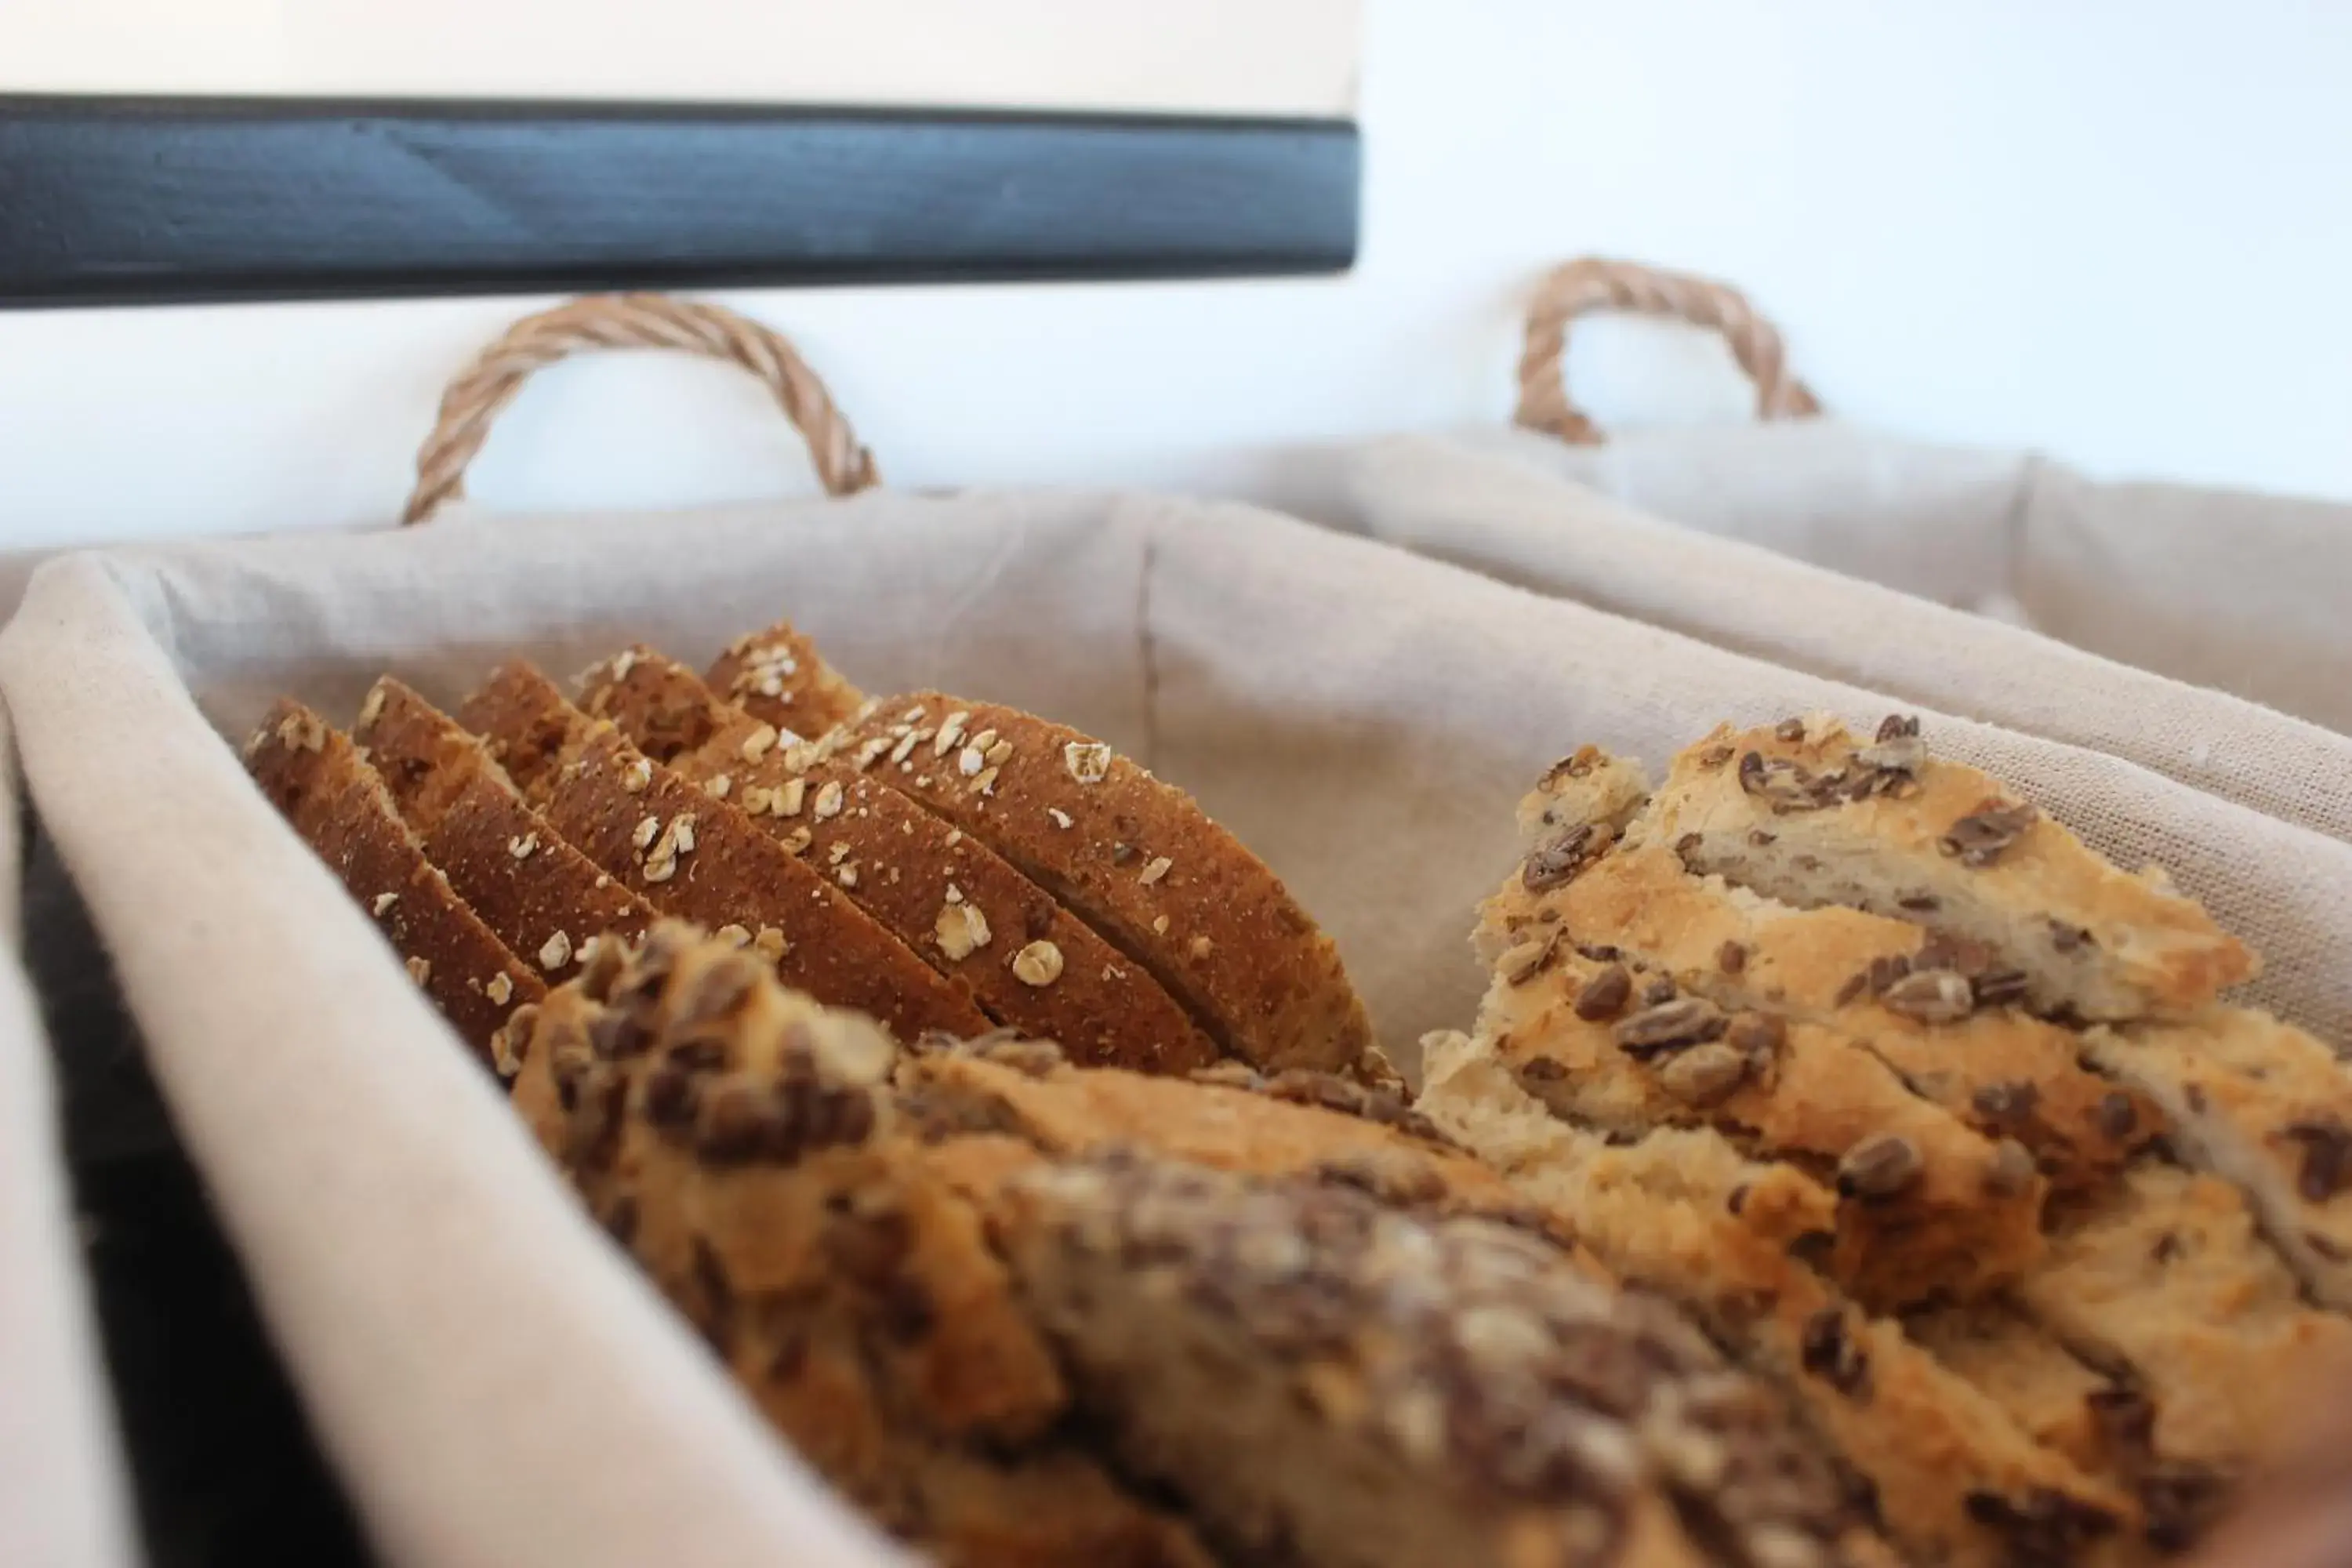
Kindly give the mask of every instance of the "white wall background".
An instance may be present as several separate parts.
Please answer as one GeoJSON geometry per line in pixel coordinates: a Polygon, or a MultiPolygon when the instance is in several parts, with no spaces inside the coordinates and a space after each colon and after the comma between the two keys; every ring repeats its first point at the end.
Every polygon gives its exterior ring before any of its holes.
{"type": "MultiPolygon", "coordinates": [[[[2352,7],[2284,0],[1990,0],[1958,7],[1916,0],[1370,1],[1364,15],[1365,233],[1360,268],[1348,279],[1212,284],[765,292],[724,297],[789,331],[828,379],[896,484],[1108,481],[1247,491],[1270,482],[1249,452],[1266,446],[1503,420],[1525,293],[1546,264],[1593,249],[1711,272],[1738,281],[1786,328],[1797,365],[1836,412],[1923,438],[2040,447],[2103,475],[2165,477],[2352,498],[2352,7]]],[[[383,523],[397,506],[442,378],[530,299],[0,315],[0,549],[173,533],[383,523]]],[[[475,495],[499,507],[682,501],[806,490],[811,481],[767,404],[717,367],[639,356],[559,367],[510,410],[475,472],[475,495]]],[[[1622,421],[1738,416],[1743,394],[1717,351],[1666,331],[1627,327],[1589,332],[1572,364],[1584,400],[1622,421]]]]}

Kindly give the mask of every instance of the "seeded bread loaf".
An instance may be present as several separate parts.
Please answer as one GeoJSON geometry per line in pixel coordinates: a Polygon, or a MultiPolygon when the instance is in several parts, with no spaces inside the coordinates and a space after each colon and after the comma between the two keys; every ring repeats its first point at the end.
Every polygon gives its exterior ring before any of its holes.
{"type": "Polygon", "coordinates": [[[1657,1290],[1695,1313],[1742,1363],[1783,1388],[1823,1446],[1843,1458],[1899,1550],[1913,1563],[2007,1568],[2016,1563],[2128,1563],[2140,1521],[2133,1499],[2034,1438],[2008,1411],[1910,1342],[1893,1321],[1869,1318],[1801,1260],[1788,1240],[1792,1226],[1819,1226],[1828,1198],[1789,1166],[1746,1161],[1712,1130],[1662,1131],[1621,1147],[1560,1121],[1519,1086],[1483,1042],[1457,1035],[1425,1041],[1426,1088],[1416,1104],[1451,1136],[1479,1151],[1528,1196],[1545,1205],[1622,1279],[1657,1290]]]}
{"type": "Polygon", "coordinates": [[[569,844],[531,807],[476,738],[404,684],[387,676],[372,689],[361,710],[354,736],[368,751],[405,820],[456,889],[510,948],[554,977],[586,959],[599,939],[638,939],[655,918],[651,907],[569,844]]]}
{"type": "Polygon", "coordinates": [[[735,639],[704,676],[709,687],[755,717],[801,740],[814,740],[851,719],[865,700],[862,694],[826,663],[813,643],[785,620],[735,639]]]}
{"type": "Polygon", "coordinates": [[[1522,882],[1498,895],[1481,934],[1482,950],[1517,941],[1530,914],[1558,917],[1555,928],[1605,945],[1726,1010],[1752,1010],[1813,1026],[1879,1058],[1914,1090],[1991,1138],[2017,1140],[2062,1196],[2101,1184],[2162,1128],[2162,1118],[2146,1100],[2081,1066],[2074,1035],[1999,1005],[2015,982],[1979,948],[1900,921],[1838,907],[1801,910],[1687,870],[1639,812],[1648,799],[1636,765],[1589,749],[1550,772],[1519,808],[1537,892],[1522,882]],[[1561,847],[1573,839],[1580,851],[1570,866],[1561,847]]]}
{"type": "Polygon", "coordinates": [[[950,1563],[1208,1563],[1192,1529],[1238,1561],[1279,1561],[1313,1568],[1414,1568],[1427,1563],[1864,1568],[1888,1561],[1780,1404],[1661,1303],[1626,1293],[1541,1233],[1381,1196],[1345,1156],[1371,1151],[1422,1158],[1466,1196],[1501,1184],[1392,1110],[1391,1123],[1276,1099],[1273,1091],[1069,1068],[1042,1043],[1002,1039],[925,1051],[884,1086],[894,1047],[873,1027],[786,994],[749,957],[664,924],[638,950],[602,949],[583,974],[513,1023],[524,1064],[515,1104],[595,1211],[696,1323],[785,1434],[882,1521],[950,1563]],[[1295,1171],[1257,1179],[1108,1145],[1072,1158],[1047,1131],[1087,1104],[1119,1107],[1153,1139],[1295,1171]],[[971,1127],[971,1108],[999,1095],[1023,1103],[1003,1130],[971,1127]],[[1150,1481],[1153,1503],[1119,1478],[1150,1481]]]}
{"type": "Polygon", "coordinates": [[[1078,1061],[1182,1073],[1215,1059],[1216,1048],[1140,965],[1128,959],[978,840],[838,757],[793,770],[772,726],[719,700],[690,669],[639,647],[592,668],[583,678],[582,705],[593,716],[611,719],[645,753],[738,808],[787,848],[835,880],[852,900],[970,995],[994,1021],[1058,1042],[1078,1061]]]}
{"type": "Polygon", "coordinates": [[[2131,876],[2107,864],[2063,827],[1976,769],[1926,754],[1914,720],[1889,719],[1875,741],[1860,744],[1834,720],[1795,721],[1738,734],[1725,727],[1677,756],[1654,802],[1651,831],[1693,868],[1796,906],[1843,905],[1907,921],[1989,948],[2002,967],[2018,972],[2022,997],[2036,1011],[2116,1021],[2192,1009],[2257,972],[2257,959],[2154,870],[2131,876]]]}
{"type": "Polygon", "coordinates": [[[2263,1013],[2215,1006],[2179,1025],[2147,1025],[2093,1031],[2086,1040],[2090,1058],[2103,1069],[2150,1096],[2173,1121],[2173,1142],[2198,1163],[2234,1183],[2248,1194],[2273,1244],[2315,1298],[2339,1310],[2352,1310],[2352,1079],[2331,1051],[2312,1037],[2263,1013]]]}
{"type": "Polygon", "coordinates": [[[580,712],[537,670],[517,661],[501,667],[463,709],[459,722],[485,739],[493,755],[559,835],[654,907],[738,938],[775,966],[780,976],[828,1005],[859,1008],[905,1039],[931,1029],[976,1034],[989,1026],[975,1006],[886,930],[737,810],[635,751],[611,724],[580,712]]]}
{"type": "Polygon", "coordinates": [[[1702,1563],[1717,1542],[1734,1562],[1831,1563],[1850,1521],[1832,1476],[1791,1441],[1776,1405],[1676,1315],[1565,1268],[1545,1243],[1484,1220],[1419,1220],[1342,1184],[1255,1180],[1129,1155],[1034,1169],[1011,1183],[998,1218],[1015,1275],[1128,1467],[1190,1498],[1213,1535],[1244,1559],[1334,1563],[1702,1563]]]}
{"type": "Polygon", "coordinates": [[[1483,940],[1491,946],[1516,934],[1519,944],[1504,952],[1480,1012],[1480,1029],[1496,1061],[1559,1117],[1612,1136],[1633,1139],[1659,1127],[1716,1125],[1753,1153],[1782,1156],[1833,1177],[1842,1196],[1831,1269],[1860,1299],[1885,1309],[1942,1295],[1979,1296],[2013,1279],[2039,1255],[2042,1183],[2024,1152],[1983,1135],[1913,1090],[1857,1040],[1811,1024],[1757,1011],[1728,1012],[1663,975],[1633,967],[1615,948],[1572,946],[1568,927],[1523,875],[1515,875],[1484,910],[1483,940]]]}
{"type": "Polygon", "coordinates": [[[265,795],[369,912],[415,980],[468,1045],[489,1060],[492,1039],[515,1007],[539,1000],[545,990],[539,980],[458,896],[408,829],[379,778],[349,739],[299,703],[285,700],[275,704],[244,751],[247,766],[265,795]]]}
{"type": "Polygon", "coordinates": [[[837,753],[987,845],[1145,967],[1223,1050],[1263,1068],[1351,1069],[1371,1044],[1370,1025],[1332,945],[1268,868],[1206,816],[1191,798],[1088,736],[1012,709],[927,692],[889,699],[808,753],[810,764],[837,753]]]}
{"type": "Polygon", "coordinates": [[[1065,1380],[981,1232],[978,1214],[928,1170],[917,1146],[890,1139],[883,1083],[893,1048],[873,1026],[782,992],[756,959],[660,926],[640,952],[610,948],[528,1020],[515,1104],[601,1218],[700,1331],[773,1424],[835,1485],[885,1525],[958,1568],[1090,1568],[1108,1562],[1206,1568],[1213,1563],[1184,1523],[1118,1484],[1097,1460],[1055,1434],[1069,1400],[1065,1380]]]}

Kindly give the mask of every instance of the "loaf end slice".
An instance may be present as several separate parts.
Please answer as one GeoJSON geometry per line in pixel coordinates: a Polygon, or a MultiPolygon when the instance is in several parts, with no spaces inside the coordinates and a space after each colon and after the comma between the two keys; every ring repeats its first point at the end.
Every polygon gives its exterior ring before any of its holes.
{"type": "Polygon", "coordinates": [[[545,991],[539,978],[467,905],[409,831],[380,779],[350,740],[306,707],[287,699],[275,704],[246,748],[247,765],[265,795],[366,910],[405,963],[409,973],[470,1047],[488,1060],[492,1040],[515,1008],[539,1000],[545,991]]]}

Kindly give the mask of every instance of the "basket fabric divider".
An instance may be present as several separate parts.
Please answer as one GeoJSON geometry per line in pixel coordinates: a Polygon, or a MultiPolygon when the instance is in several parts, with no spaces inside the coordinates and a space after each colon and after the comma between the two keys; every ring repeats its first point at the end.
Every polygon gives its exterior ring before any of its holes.
{"type": "MultiPolygon", "coordinates": [[[[1350,456],[1345,487],[1348,511],[1372,535],[1542,593],[1567,597],[1795,668],[1872,688],[1899,699],[2126,759],[2195,788],[2352,844],[2352,738],[2236,697],[2118,663],[2024,628],[1848,576],[1738,539],[1716,537],[1635,510],[1528,462],[1433,439],[1403,437],[1368,446],[1350,456]]],[[[1748,438],[1791,439],[1797,426],[1742,427],[1748,438]]]]}
{"type": "MultiPolygon", "coordinates": [[[[1890,699],[1259,510],[1089,492],[919,498],[876,491],[853,500],[671,513],[446,521],[403,533],[287,539],[81,557],[45,567],[0,646],[0,689],[18,716],[30,785],[119,964],[163,1087],[318,1423],[387,1558],[404,1563],[861,1562],[875,1550],[766,1439],[679,1325],[592,1228],[358,910],[247,781],[229,745],[283,691],[344,719],[387,668],[446,701],[508,654],[529,654],[559,676],[635,639],[696,661],[733,635],[789,614],[868,690],[927,684],[1039,710],[1107,739],[1189,790],[1270,862],[1331,931],[1391,1045],[1471,1020],[1481,981],[1466,948],[1474,909],[1516,858],[1511,807],[1549,759],[1588,742],[1659,763],[1720,718],[1751,723],[1822,709],[1874,725],[1890,699]]],[[[2155,858],[2271,958],[2261,998],[2340,1038],[2352,1016],[2352,846],[2219,800],[2129,762],[1928,710],[1928,744],[1999,773],[2126,864],[2155,858]]]]}

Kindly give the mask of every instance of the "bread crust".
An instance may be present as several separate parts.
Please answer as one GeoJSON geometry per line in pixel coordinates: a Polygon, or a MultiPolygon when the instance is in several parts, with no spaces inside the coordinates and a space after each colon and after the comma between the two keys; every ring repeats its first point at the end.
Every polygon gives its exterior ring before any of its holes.
{"type": "Polygon", "coordinates": [[[609,874],[659,910],[719,931],[730,929],[773,963],[780,977],[828,1005],[864,1010],[904,1040],[931,1030],[973,1035],[989,1026],[980,1011],[897,939],[737,810],[635,751],[614,726],[581,712],[541,673],[520,660],[501,667],[461,710],[460,722],[479,735],[556,832],[609,874]]]}
{"type": "Polygon", "coordinates": [[[1216,1060],[1216,1048],[1155,981],[983,844],[839,758],[794,771],[772,726],[718,699],[692,671],[648,648],[634,647],[588,670],[581,704],[593,715],[611,719],[653,759],[742,810],[758,826],[842,887],[852,900],[970,996],[993,1020],[1060,1043],[1076,1061],[1181,1073],[1216,1060]]]}
{"type": "Polygon", "coordinates": [[[1645,831],[1695,868],[1801,907],[1842,903],[1987,946],[2020,975],[2024,999],[2038,1012],[2125,1021],[2193,1009],[2258,972],[2257,959],[2157,873],[2127,874],[2108,864],[2063,827],[1975,768],[1928,755],[1914,728],[1890,719],[1879,742],[1858,742],[1837,720],[1820,717],[1738,732],[1724,726],[1677,756],[1654,802],[1645,831]]]}
{"type": "Polygon", "coordinates": [[[420,985],[461,1037],[488,1062],[493,1038],[516,1007],[540,1000],[545,991],[539,979],[459,896],[405,826],[381,780],[351,741],[302,704],[283,699],[273,706],[245,750],[247,765],[262,791],[369,913],[420,985]]]}
{"type": "Polygon", "coordinates": [[[982,841],[1147,969],[1224,1051],[1261,1068],[1352,1068],[1371,1044],[1370,1026],[1333,946],[1270,870],[1181,793],[1088,736],[1019,710],[928,691],[890,698],[796,760],[812,766],[837,755],[982,841]],[[901,742],[920,736],[902,756],[901,742]]]}
{"type": "Polygon", "coordinates": [[[602,937],[634,942],[656,918],[652,907],[579,852],[530,805],[477,739],[402,682],[387,676],[372,688],[355,727],[404,818],[460,894],[515,952],[559,977],[602,937]]]}

